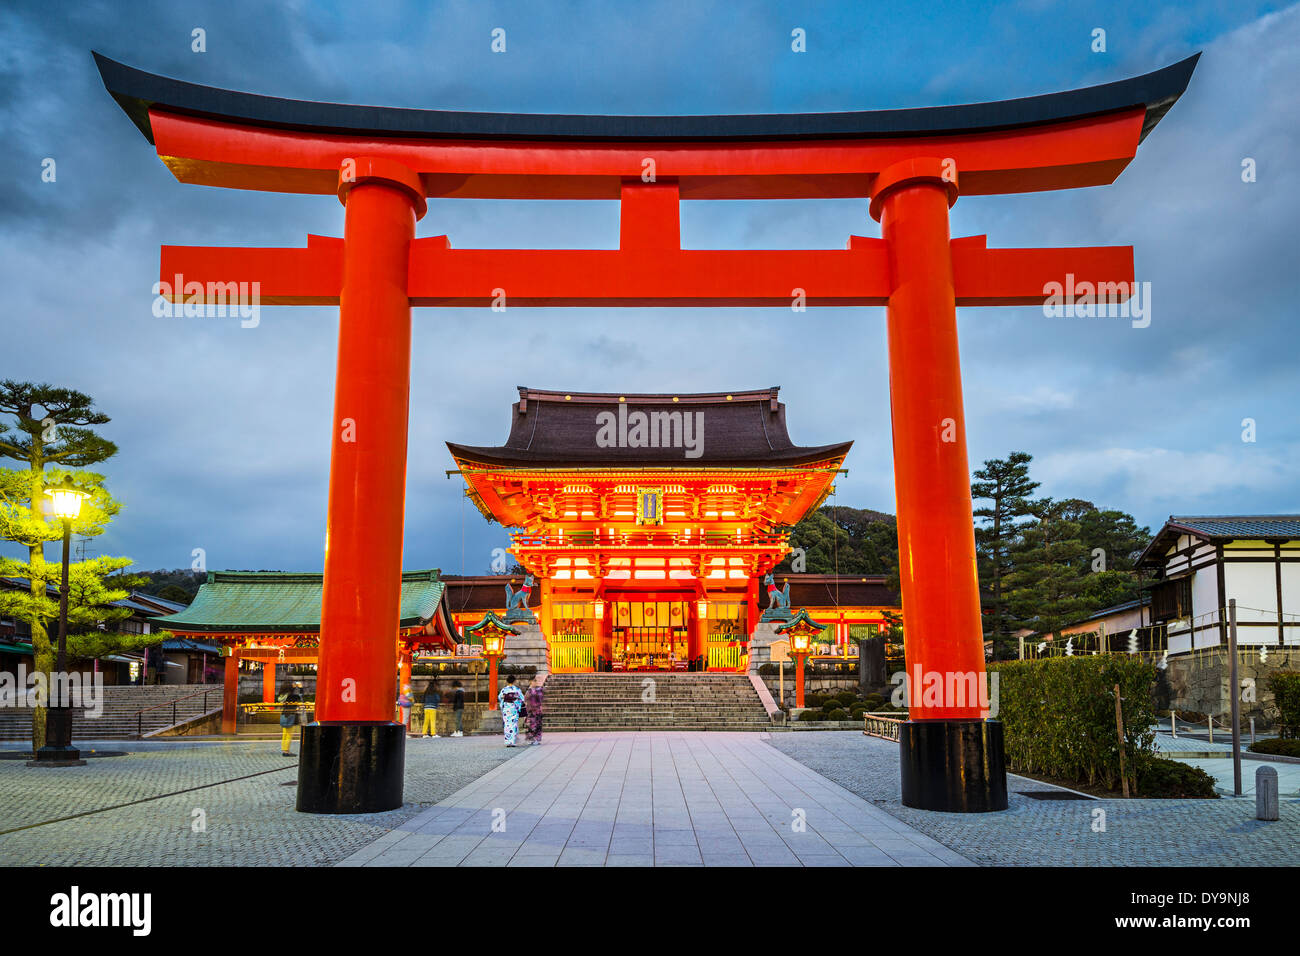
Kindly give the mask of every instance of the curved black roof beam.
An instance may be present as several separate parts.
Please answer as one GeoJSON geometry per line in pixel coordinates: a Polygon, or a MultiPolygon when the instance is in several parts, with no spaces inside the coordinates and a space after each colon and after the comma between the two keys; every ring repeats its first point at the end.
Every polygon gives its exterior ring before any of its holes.
{"type": "Polygon", "coordinates": [[[379,107],[285,99],[199,85],[138,70],[94,52],[94,57],[105,87],[150,142],[154,142],[148,112],[151,107],[245,124],[303,131],[423,138],[597,141],[728,141],[896,137],[981,132],[1063,122],[1142,106],[1146,112],[1142,133],[1143,140],[1184,92],[1201,53],[1154,72],[1093,87],[1008,100],[952,106],[826,113],[662,116],[634,116],[495,113],[379,107]]]}

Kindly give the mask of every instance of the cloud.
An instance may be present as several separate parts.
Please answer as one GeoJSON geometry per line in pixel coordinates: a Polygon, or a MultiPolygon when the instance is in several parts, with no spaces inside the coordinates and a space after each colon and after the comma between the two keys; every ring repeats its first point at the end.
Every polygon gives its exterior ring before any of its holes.
{"type": "MultiPolygon", "coordinates": [[[[863,109],[996,99],[1103,82],[1153,69],[1202,47],[1206,51],[1190,87],[1114,186],[1071,192],[960,199],[953,211],[953,235],[988,233],[990,246],[1134,245],[1139,278],[1153,283],[1153,324],[1045,319],[1035,308],[959,311],[971,463],[1024,448],[1051,496],[1097,496],[1149,523],[1172,511],[1252,512],[1291,509],[1300,425],[1294,414],[1297,185],[1300,7],[1260,16],[1263,5],[1195,3],[1160,11],[1119,3],[945,10],[770,3],[741,11],[729,3],[355,5],[139,2],[126,19],[111,5],[71,5],[53,17],[46,2],[19,0],[0,9],[0,116],[10,188],[0,212],[0,276],[6,293],[0,375],[70,385],[92,394],[114,420],[105,430],[123,451],[103,467],[126,509],[97,547],[154,566],[187,566],[192,547],[206,547],[210,566],[320,568],[338,324],[333,308],[265,308],[257,330],[215,320],[155,319],[149,309],[160,244],[302,247],[306,234],[341,235],[342,207],[329,198],[220,190],[177,184],[102,88],[88,56],[92,47],[139,67],[203,83],[282,96],[404,106],[548,112],[709,113],[863,109]],[[1089,29],[1105,24],[1110,53],[1089,53],[1089,29]],[[1259,443],[1238,448],[1241,418],[1259,422],[1259,443]],[[793,54],[788,39],[794,25],[807,29],[808,54],[793,54]],[[507,28],[509,53],[490,53],[489,30],[507,28]],[[207,29],[208,53],[189,51],[194,26],[207,29]],[[57,159],[58,182],[41,183],[40,161],[57,159]],[[1258,182],[1241,182],[1241,159],[1257,160],[1258,182]]],[[[782,385],[792,436],[803,445],[855,441],[835,500],[842,505],[893,509],[885,318],[881,309],[786,310],[417,310],[414,317],[405,563],[482,572],[506,534],[467,509],[443,442],[503,442],[516,384],[598,391],[706,391],[782,385]]],[[[616,203],[433,201],[418,234],[447,234],[457,248],[614,248],[619,231],[616,203]]],[[[848,234],[878,235],[861,201],[682,204],[683,243],[693,248],[842,248],[848,234]]]]}

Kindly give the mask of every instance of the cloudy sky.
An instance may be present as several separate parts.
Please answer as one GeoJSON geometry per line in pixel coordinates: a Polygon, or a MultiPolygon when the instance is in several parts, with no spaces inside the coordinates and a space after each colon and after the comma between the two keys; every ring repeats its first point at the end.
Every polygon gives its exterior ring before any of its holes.
{"type": "MultiPolygon", "coordinates": [[[[154,318],[150,307],[160,244],[302,246],[308,233],[342,235],[343,208],[331,197],[239,192],[178,184],[103,89],[89,51],[198,83],[302,99],[486,111],[667,114],[830,111],[951,104],[1031,95],[1127,78],[1205,51],[1188,91],[1112,187],[1021,196],[962,198],[952,213],[953,235],[988,234],[990,246],[1134,245],[1138,279],[1152,283],[1152,324],[1139,330],[1123,319],[1047,319],[1039,308],[959,309],[971,463],[1028,450],[1044,493],[1125,509],[1155,529],[1170,513],[1300,512],[1296,309],[1300,134],[1300,6],[1249,2],[960,4],[663,2],[559,3],[61,2],[8,0],[0,10],[0,109],[8,190],[0,207],[0,265],[4,294],[0,377],[60,384],[88,392],[114,420],[103,430],[121,449],[103,468],[125,509],[91,551],[132,556],[141,568],[189,566],[193,549],[204,548],[209,568],[321,569],[338,311],[327,308],[266,308],[255,330],[228,319],[154,318]],[[491,30],[506,29],[507,52],[491,52],[491,30]],[[807,53],[791,52],[793,28],[806,30],[807,53]],[[43,159],[56,159],[57,181],[41,182],[43,159]],[[194,28],[206,30],[206,53],[190,50],[194,28]],[[1255,160],[1257,182],[1242,182],[1243,159],[1255,160]],[[1106,52],[1092,52],[1094,29],[1106,30],[1106,52]],[[1255,419],[1256,441],[1242,441],[1244,418],[1255,419]]],[[[806,445],[854,440],[836,502],[893,511],[884,311],[842,307],[794,315],[784,310],[416,310],[404,565],[481,574],[507,535],[464,502],[443,442],[502,443],[516,384],[578,391],[717,391],[781,385],[793,439],[806,445]]],[[[684,203],[681,215],[686,248],[842,248],[848,234],[879,235],[863,201],[684,203]]],[[[617,204],[433,201],[418,234],[448,234],[456,247],[616,247],[617,204]]]]}

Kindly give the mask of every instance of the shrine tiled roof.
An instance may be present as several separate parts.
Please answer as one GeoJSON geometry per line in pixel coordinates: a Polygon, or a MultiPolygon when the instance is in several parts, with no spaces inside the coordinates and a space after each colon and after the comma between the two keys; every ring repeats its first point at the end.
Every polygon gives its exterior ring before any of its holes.
{"type": "Polygon", "coordinates": [[[1294,514],[1247,516],[1171,516],[1139,558],[1138,565],[1162,566],[1168,551],[1181,535],[1188,535],[1208,541],[1283,539],[1300,538],[1300,515],[1294,514]]]}
{"type": "MultiPolygon", "coordinates": [[[[154,618],[155,626],[182,633],[215,632],[319,632],[320,626],[323,577],[322,573],[223,571],[212,571],[188,608],[175,614],[154,618]]],[[[445,588],[436,570],[404,571],[401,584],[400,627],[413,627],[428,623],[438,612],[445,588]]]]}
{"type": "Polygon", "coordinates": [[[446,443],[457,461],[499,466],[574,467],[662,466],[690,468],[752,466],[797,466],[830,459],[843,459],[853,442],[806,447],[793,444],[786,428],[785,405],[778,400],[778,388],[732,393],[659,394],[565,393],[519,387],[520,400],[512,406],[511,430],[504,446],[490,447],[446,443]],[[635,430],[638,413],[651,425],[639,437],[635,430]],[[671,436],[674,440],[660,442],[660,436],[671,436]]]}
{"type": "Polygon", "coordinates": [[[381,107],[293,100],[208,87],[142,71],[94,53],[95,62],[106,88],[149,141],[154,142],[150,111],[156,109],[203,117],[216,117],[249,125],[320,132],[440,139],[471,139],[647,141],[725,141],[916,136],[1014,129],[1099,115],[1137,107],[1145,109],[1142,137],[1146,136],[1184,92],[1200,54],[1147,74],[1086,88],[999,101],[932,107],[813,113],[660,116],[650,115],[522,114],[381,107]]]}

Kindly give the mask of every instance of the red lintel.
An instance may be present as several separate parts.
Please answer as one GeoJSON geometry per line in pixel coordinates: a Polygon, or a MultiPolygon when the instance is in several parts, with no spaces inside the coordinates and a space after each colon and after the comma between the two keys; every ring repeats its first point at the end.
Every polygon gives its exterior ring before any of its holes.
{"type": "MultiPolygon", "coordinates": [[[[504,301],[505,307],[716,306],[790,307],[801,289],[808,306],[884,306],[891,291],[886,246],[882,240],[853,236],[846,250],[685,250],[658,248],[615,250],[450,249],[445,237],[414,240],[411,247],[409,293],[413,306],[483,307],[504,301]]],[[[341,283],[342,240],[310,236],[306,250],[163,246],[160,281],[201,284],[201,298],[173,290],[171,299],[216,304],[211,284],[258,283],[261,305],[337,304],[341,283]]],[[[958,306],[1037,305],[1049,297],[1048,284],[1074,282],[1132,284],[1134,276],[1131,246],[989,250],[980,236],[953,240],[951,247],[958,306]]]]}

